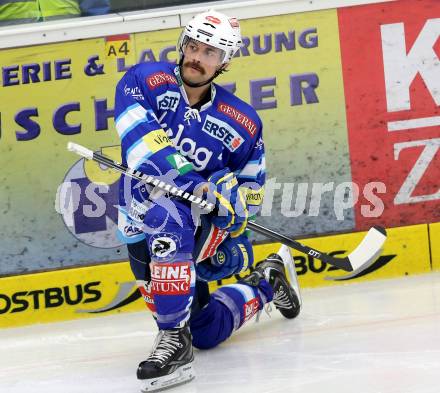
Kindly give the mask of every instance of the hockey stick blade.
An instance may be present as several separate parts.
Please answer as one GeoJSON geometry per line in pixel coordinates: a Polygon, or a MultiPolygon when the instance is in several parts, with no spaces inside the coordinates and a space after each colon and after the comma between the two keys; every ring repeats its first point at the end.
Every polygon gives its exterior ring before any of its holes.
{"type": "Polygon", "coordinates": [[[383,248],[381,248],[366,262],[360,267],[345,275],[341,276],[327,276],[326,275],[325,280],[334,281],[343,281],[355,278],[367,273],[365,272],[369,271],[368,270],[376,265],[377,264],[375,263],[380,261],[379,257],[380,257],[383,251],[383,248]]]}
{"type": "MultiPolygon", "coordinates": [[[[350,272],[357,270],[357,272],[361,271],[368,267],[371,263],[371,259],[379,253],[386,239],[386,230],[380,227],[372,227],[357,248],[346,257],[342,258],[337,258],[307,246],[254,222],[247,222],[247,228],[313,257],[345,271],[350,272]]],[[[152,176],[147,175],[139,171],[127,167],[107,157],[72,142],[68,142],[67,149],[87,159],[95,161],[126,175],[156,187],[166,192],[170,195],[190,202],[207,212],[211,212],[214,208],[213,204],[199,197],[180,189],[152,176]]]]}
{"type": "Polygon", "coordinates": [[[347,257],[350,261],[353,270],[358,272],[363,270],[373,263],[377,258],[381,252],[386,239],[386,232],[384,228],[377,226],[370,228],[367,234],[355,250],[352,251],[347,257]]]}
{"type": "Polygon", "coordinates": [[[347,256],[342,258],[334,257],[296,241],[262,226],[254,222],[249,222],[247,226],[249,229],[262,234],[279,242],[331,265],[348,272],[357,271],[357,273],[367,268],[372,263],[371,259],[378,255],[386,239],[386,233],[385,229],[378,226],[371,228],[356,249],[347,256]]]}

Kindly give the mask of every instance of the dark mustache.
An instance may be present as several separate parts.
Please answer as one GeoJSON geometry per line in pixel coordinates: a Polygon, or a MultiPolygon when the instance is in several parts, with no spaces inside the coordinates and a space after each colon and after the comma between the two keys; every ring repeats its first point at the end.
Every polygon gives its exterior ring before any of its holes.
{"type": "Polygon", "coordinates": [[[205,74],[205,70],[196,63],[194,62],[188,62],[184,64],[184,66],[190,68],[190,67],[194,68],[198,70],[203,74],[205,74]]]}

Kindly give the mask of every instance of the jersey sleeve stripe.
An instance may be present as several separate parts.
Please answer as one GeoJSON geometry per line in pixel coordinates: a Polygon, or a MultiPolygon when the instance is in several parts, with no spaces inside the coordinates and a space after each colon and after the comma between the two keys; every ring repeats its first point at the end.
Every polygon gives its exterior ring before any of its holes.
{"type": "Polygon", "coordinates": [[[148,159],[153,153],[149,150],[144,141],[141,139],[127,150],[127,163],[130,168],[134,169],[138,169],[142,163],[148,159]]]}
{"type": "Polygon", "coordinates": [[[246,165],[237,175],[238,178],[255,178],[261,173],[265,173],[265,159],[264,154],[260,159],[260,160],[253,161],[249,161],[246,165]]]}
{"type": "Polygon", "coordinates": [[[138,125],[145,122],[149,122],[154,121],[153,117],[149,115],[148,111],[140,105],[136,103],[125,110],[116,120],[116,128],[121,140],[133,129],[138,125]]]}

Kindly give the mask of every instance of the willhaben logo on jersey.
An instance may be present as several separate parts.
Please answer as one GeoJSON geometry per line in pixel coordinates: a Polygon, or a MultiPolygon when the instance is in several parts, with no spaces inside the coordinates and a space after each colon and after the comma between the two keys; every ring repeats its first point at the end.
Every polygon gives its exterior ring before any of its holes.
{"type": "Polygon", "coordinates": [[[162,295],[176,295],[187,294],[190,292],[191,282],[191,262],[171,263],[155,262],[150,264],[151,268],[151,289],[152,293],[162,295]]]}
{"type": "Polygon", "coordinates": [[[236,130],[226,123],[209,115],[208,114],[203,125],[202,130],[211,136],[223,142],[223,144],[227,147],[229,151],[233,152],[239,148],[243,144],[244,140],[238,133],[236,130]]]}
{"type": "Polygon", "coordinates": [[[218,111],[222,112],[234,120],[239,124],[242,125],[251,136],[254,137],[257,131],[257,127],[255,123],[251,119],[241,112],[234,108],[224,103],[219,103],[218,107],[218,111]]]}
{"type": "Polygon", "coordinates": [[[148,77],[146,81],[149,88],[152,90],[162,85],[167,84],[172,84],[177,85],[178,83],[176,77],[170,74],[168,74],[164,72],[158,72],[148,77]]]}
{"type": "MultiPolygon", "coordinates": [[[[174,132],[172,128],[168,128],[166,132],[172,142],[181,155],[190,159],[196,171],[201,171],[205,169],[213,155],[213,152],[205,147],[201,146],[197,146],[196,141],[191,138],[187,137],[183,137],[183,132],[185,129],[184,125],[178,123],[178,129],[176,134],[174,136],[174,132]]],[[[166,123],[161,123],[161,125],[165,130],[167,126],[166,123]]]]}

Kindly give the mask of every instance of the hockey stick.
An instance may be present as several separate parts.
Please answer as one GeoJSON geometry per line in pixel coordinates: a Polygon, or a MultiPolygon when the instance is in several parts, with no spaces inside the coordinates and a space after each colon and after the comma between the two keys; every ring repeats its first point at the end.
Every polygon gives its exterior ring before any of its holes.
{"type": "MultiPolygon", "coordinates": [[[[270,238],[331,265],[348,272],[364,270],[374,262],[381,250],[386,238],[386,233],[385,229],[377,226],[371,228],[361,242],[348,256],[341,258],[335,257],[307,246],[254,222],[248,222],[247,228],[270,238]]],[[[139,171],[134,170],[111,159],[75,143],[69,142],[67,148],[70,151],[74,152],[87,159],[95,161],[124,174],[158,188],[173,196],[192,202],[206,212],[210,212],[214,210],[215,206],[203,199],[164,182],[152,176],[146,175],[139,171]]]]}

